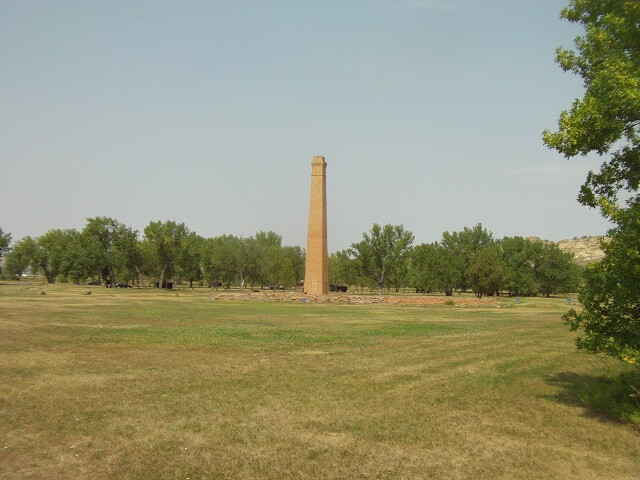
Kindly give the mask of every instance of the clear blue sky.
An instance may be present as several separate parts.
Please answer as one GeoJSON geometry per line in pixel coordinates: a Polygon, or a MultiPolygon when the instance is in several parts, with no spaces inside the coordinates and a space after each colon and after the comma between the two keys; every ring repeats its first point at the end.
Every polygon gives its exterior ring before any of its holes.
{"type": "Polygon", "coordinates": [[[481,222],[497,236],[533,235],[552,240],[605,233],[606,225],[597,212],[581,206],[574,200],[588,170],[601,162],[596,158],[566,159],[542,146],[541,130],[555,128],[559,112],[583,94],[581,81],[554,64],[556,46],[571,47],[579,28],[558,18],[565,1],[540,0],[276,1],[161,2],[157,1],[0,1],[0,131],[1,227],[17,240],[24,235],[39,235],[52,228],[82,228],[86,217],[108,215],[141,231],[150,220],[177,220],[205,237],[226,233],[247,236],[264,229],[281,233],[285,244],[305,245],[312,155],[326,156],[330,252],[350,246],[375,222],[401,224],[415,233],[416,243],[438,241],[443,233],[481,222]]]}

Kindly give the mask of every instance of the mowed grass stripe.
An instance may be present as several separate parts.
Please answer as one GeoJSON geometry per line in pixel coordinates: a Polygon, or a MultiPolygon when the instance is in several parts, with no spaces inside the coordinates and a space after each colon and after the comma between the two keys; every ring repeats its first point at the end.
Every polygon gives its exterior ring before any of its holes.
{"type": "Polygon", "coordinates": [[[622,370],[620,364],[575,353],[572,336],[561,323],[560,314],[567,308],[565,299],[502,300],[499,308],[442,306],[281,304],[214,302],[201,293],[168,295],[151,292],[97,292],[85,296],[82,289],[55,287],[40,297],[37,290],[17,293],[0,288],[0,436],[0,464],[3,478],[594,478],[637,478],[640,474],[640,446],[638,434],[632,427],[596,416],[582,405],[571,389],[575,383],[622,370]]]}

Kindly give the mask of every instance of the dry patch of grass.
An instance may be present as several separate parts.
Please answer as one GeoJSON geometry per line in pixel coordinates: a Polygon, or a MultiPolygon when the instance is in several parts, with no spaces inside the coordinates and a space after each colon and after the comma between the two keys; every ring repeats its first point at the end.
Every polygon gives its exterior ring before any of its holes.
{"type": "Polygon", "coordinates": [[[640,437],[634,427],[595,414],[583,405],[571,387],[582,380],[625,370],[615,362],[577,354],[559,315],[567,308],[565,299],[499,299],[500,307],[466,309],[447,305],[347,305],[211,302],[203,293],[94,290],[87,296],[82,288],[48,287],[44,297],[37,290],[0,286],[0,471],[2,478],[605,478],[638,478],[640,474],[640,437]]]}

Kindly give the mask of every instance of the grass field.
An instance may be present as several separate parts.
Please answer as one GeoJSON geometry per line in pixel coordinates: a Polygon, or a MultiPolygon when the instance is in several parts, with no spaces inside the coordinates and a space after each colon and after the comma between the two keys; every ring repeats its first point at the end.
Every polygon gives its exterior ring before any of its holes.
{"type": "Polygon", "coordinates": [[[207,292],[164,292],[93,289],[91,296],[81,287],[33,287],[0,285],[0,479],[280,478],[510,478],[544,479],[551,478],[640,478],[640,435],[636,426],[597,414],[582,403],[579,393],[603,376],[615,377],[626,368],[617,361],[576,353],[572,337],[559,317],[567,308],[566,299],[501,299],[497,306],[340,305],[211,301],[207,292]]]}

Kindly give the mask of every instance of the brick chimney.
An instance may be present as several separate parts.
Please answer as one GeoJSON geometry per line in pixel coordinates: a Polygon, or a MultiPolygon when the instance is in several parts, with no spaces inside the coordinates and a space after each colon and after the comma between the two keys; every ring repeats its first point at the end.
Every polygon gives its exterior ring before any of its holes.
{"type": "Polygon", "coordinates": [[[308,230],[304,291],[308,294],[328,294],[329,289],[328,274],[327,220],[326,183],[326,164],[324,156],[314,156],[312,162],[312,168],[308,230]]]}

